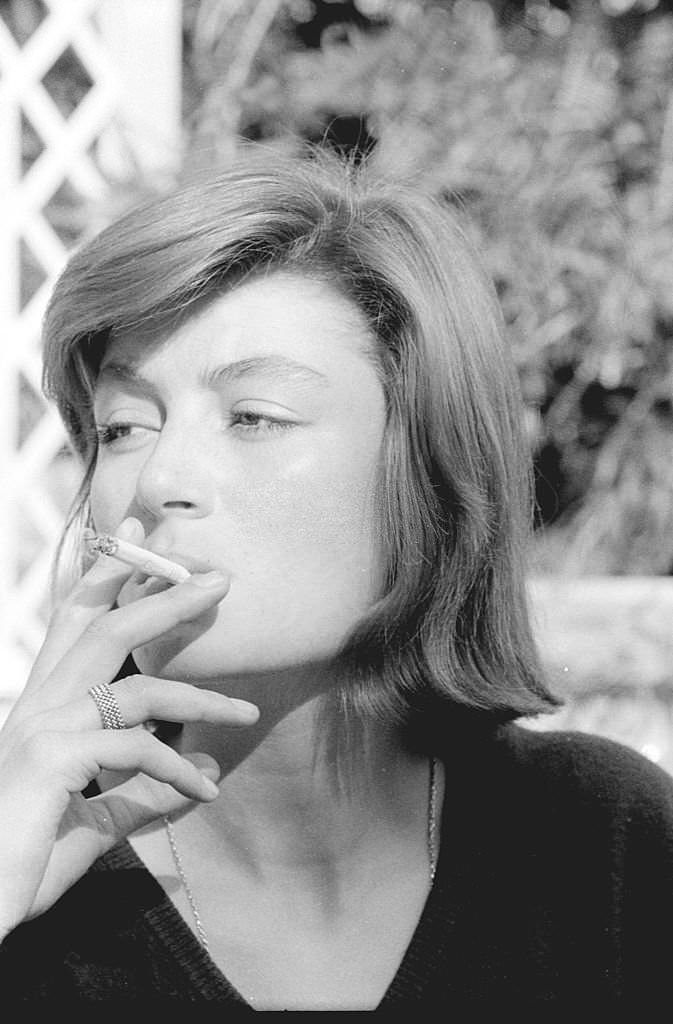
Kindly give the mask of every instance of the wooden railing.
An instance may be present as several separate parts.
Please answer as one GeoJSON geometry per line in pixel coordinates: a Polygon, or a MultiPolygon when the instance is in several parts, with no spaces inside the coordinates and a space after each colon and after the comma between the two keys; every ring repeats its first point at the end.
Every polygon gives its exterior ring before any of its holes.
{"type": "Polygon", "coordinates": [[[531,581],[530,591],[536,635],[552,688],[568,703],[564,709],[537,722],[539,728],[577,728],[609,736],[634,747],[673,773],[673,578],[620,576],[616,577],[543,577],[531,581]]]}
{"type": "Polygon", "coordinates": [[[78,240],[105,222],[112,179],[118,183],[126,175],[165,175],[180,160],[181,0],[43,0],[41,5],[17,2],[2,6],[0,21],[0,572],[0,712],[18,693],[43,636],[47,610],[47,585],[53,554],[74,482],[70,460],[63,454],[64,434],[55,412],[41,398],[40,322],[53,281],[78,240]],[[62,76],[53,71],[64,60],[74,71],[78,89],[63,97],[62,76]],[[74,216],[62,217],[67,208],[74,216]]]}

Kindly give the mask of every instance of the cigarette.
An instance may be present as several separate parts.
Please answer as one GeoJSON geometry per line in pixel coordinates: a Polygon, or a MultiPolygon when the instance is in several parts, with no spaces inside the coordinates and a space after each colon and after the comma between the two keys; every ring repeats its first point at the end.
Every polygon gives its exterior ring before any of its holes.
{"type": "Polygon", "coordinates": [[[124,563],[135,567],[148,575],[164,578],[175,584],[185,581],[191,576],[190,572],[181,565],[129,542],[123,540],[113,535],[103,534],[97,535],[90,531],[85,531],[85,540],[90,551],[96,553],[101,553],[115,558],[124,563]]]}

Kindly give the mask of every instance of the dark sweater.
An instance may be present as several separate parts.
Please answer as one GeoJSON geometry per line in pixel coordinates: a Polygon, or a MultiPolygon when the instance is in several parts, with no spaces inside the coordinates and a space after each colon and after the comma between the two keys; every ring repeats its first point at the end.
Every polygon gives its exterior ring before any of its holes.
{"type": "MultiPolygon", "coordinates": [[[[575,733],[544,733],[509,725],[456,742],[440,752],[448,769],[437,877],[409,947],[378,1009],[382,1012],[403,1007],[450,1011],[467,1007],[501,1013],[506,1008],[536,1006],[547,1020],[549,1009],[631,1005],[640,1012],[668,1001],[673,965],[673,781],[668,774],[629,749],[606,740],[575,733]]],[[[221,1000],[229,1011],[251,1009],[211,961],[163,891],[126,842],[102,858],[47,914],[16,929],[0,948],[0,1006],[48,1000],[52,1007],[75,1001],[221,1000]]]]}

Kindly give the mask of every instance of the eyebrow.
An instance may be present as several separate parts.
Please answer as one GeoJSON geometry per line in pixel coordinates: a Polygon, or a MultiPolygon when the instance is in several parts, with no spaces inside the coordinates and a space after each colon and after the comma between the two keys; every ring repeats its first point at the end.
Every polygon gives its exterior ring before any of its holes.
{"type": "MultiPolygon", "coordinates": [[[[299,384],[319,384],[326,387],[330,380],[318,370],[285,356],[272,355],[264,356],[250,357],[205,370],[199,374],[198,382],[201,386],[211,389],[234,383],[256,375],[264,375],[276,381],[299,384]]],[[[111,360],[102,367],[98,379],[99,383],[106,378],[142,390],[151,395],[156,395],[157,390],[154,384],[146,378],[131,364],[111,360]]]]}

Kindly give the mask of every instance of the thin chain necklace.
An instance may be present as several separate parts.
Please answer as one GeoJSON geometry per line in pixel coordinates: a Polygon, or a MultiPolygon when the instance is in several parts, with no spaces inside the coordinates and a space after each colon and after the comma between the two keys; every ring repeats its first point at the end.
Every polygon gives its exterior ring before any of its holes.
{"type": "Polygon", "coordinates": [[[433,886],[437,867],[439,848],[438,823],[439,760],[433,756],[430,760],[430,778],[427,834],[429,867],[429,886],[433,886]]]}
{"type": "MultiPolygon", "coordinates": [[[[430,777],[428,811],[427,840],[429,865],[429,886],[433,885],[436,872],[438,857],[438,789],[439,763],[437,758],[433,757],[430,761],[430,777]]],[[[201,944],[205,950],[209,953],[209,945],[207,936],[201,920],[199,909],[186,875],[181,856],[177,846],[172,819],[166,814],[163,818],[169,843],[175,866],[191,910],[197,935],[201,944]]]]}

